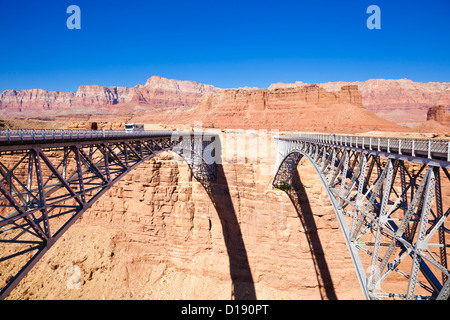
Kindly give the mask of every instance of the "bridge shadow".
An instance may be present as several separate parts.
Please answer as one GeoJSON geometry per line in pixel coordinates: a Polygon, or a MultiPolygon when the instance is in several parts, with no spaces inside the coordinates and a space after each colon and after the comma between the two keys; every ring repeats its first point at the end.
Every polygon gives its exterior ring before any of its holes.
{"type": "Polygon", "coordinates": [[[222,164],[216,164],[216,180],[208,182],[201,182],[207,192],[216,210],[220,220],[225,243],[229,260],[230,275],[232,280],[232,287],[231,298],[237,300],[256,300],[256,295],[253,277],[251,271],[246,250],[241,231],[230,193],[226,177],[225,176],[222,164]]]}
{"type": "Polygon", "coordinates": [[[333,282],[329,270],[324,254],[323,248],[317,231],[317,227],[314,218],[306,192],[302,182],[297,168],[293,169],[292,184],[293,189],[285,190],[296,210],[305,232],[310,250],[316,273],[317,280],[319,284],[319,289],[322,299],[337,300],[336,294],[334,290],[333,282]]]}

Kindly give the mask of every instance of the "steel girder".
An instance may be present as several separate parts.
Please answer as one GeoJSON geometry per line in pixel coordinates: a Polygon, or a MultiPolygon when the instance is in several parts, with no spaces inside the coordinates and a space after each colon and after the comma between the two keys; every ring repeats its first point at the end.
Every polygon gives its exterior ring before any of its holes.
{"type": "Polygon", "coordinates": [[[406,159],[400,153],[389,153],[384,150],[364,148],[334,143],[330,137],[294,136],[285,137],[279,136],[277,140],[277,168],[273,181],[273,186],[286,191],[293,187],[292,182],[293,173],[301,159],[305,157],[310,161],[318,174],[328,194],[337,217],[353,262],[363,294],[366,299],[448,299],[450,294],[449,270],[447,264],[450,221],[446,218],[450,215],[449,201],[450,193],[450,175],[447,169],[450,163],[433,157],[417,158],[411,156],[406,159]]]}
{"type": "Polygon", "coordinates": [[[4,299],[36,263],[84,212],[120,179],[130,171],[143,162],[164,151],[171,150],[185,159],[192,171],[194,177],[204,183],[215,178],[214,149],[214,135],[172,132],[157,135],[151,134],[147,136],[141,133],[114,136],[113,139],[104,139],[96,133],[90,137],[67,139],[51,139],[28,141],[9,141],[0,146],[0,244],[2,248],[0,256],[0,298],[4,299]]]}

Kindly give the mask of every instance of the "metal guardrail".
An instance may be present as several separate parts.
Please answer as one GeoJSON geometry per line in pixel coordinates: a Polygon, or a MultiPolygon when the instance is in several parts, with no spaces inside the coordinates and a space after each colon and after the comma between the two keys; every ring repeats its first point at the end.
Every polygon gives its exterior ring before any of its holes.
{"type": "Polygon", "coordinates": [[[63,141],[67,141],[109,139],[136,138],[168,137],[175,136],[191,135],[193,132],[177,131],[133,131],[129,132],[122,130],[76,130],[48,129],[0,129],[0,143],[15,144],[29,142],[40,142],[63,141]]]}
{"type": "Polygon", "coordinates": [[[342,135],[304,134],[286,135],[278,136],[277,139],[284,140],[300,140],[315,143],[320,143],[344,147],[349,147],[374,151],[391,153],[401,155],[409,155],[415,157],[443,160],[450,162],[450,141],[442,140],[418,139],[407,139],[391,137],[387,137],[383,138],[379,137],[342,135]]]}

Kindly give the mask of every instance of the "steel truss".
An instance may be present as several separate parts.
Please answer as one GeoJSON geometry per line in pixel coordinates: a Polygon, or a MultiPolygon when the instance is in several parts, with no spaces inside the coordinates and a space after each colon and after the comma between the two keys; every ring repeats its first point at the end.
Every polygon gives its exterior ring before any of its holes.
{"type": "Polygon", "coordinates": [[[37,262],[83,213],[121,178],[141,163],[164,151],[171,150],[180,155],[188,164],[192,171],[194,177],[204,183],[215,178],[214,149],[214,135],[208,135],[176,132],[124,134],[121,132],[116,135],[95,132],[90,135],[61,135],[53,135],[54,139],[39,135],[33,132],[34,136],[24,134],[14,141],[14,136],[2,136],[4,141],[0,146],[0,243],[2,247],[0,258],[0,298],[4,299],[37,262]]]}
{"type": "MultiPolygon", "coordinates": [[[[352,259],[363,294],[366,299],[448,299],[450,294],[449,270],[447,264],[450,221],[446,220],[450,213],[449,203],[450,191],[450,162],[446,161],[448,150],[444,149],[434,155],[425,149],[423,157],[408,155],[380,148],[362,148],[363,145],[337,143],[338,139],[330,136],[279,136],[277,140],[277,170],[273,180],[273,186],[286,191],[293,187],[292,181],[293,173],[302,158],[306,157],[316,170],[328,194],[337,217],[352,259]]],[[[431,143],[426,142],[424,148],[430,147],[431,143]]]]}

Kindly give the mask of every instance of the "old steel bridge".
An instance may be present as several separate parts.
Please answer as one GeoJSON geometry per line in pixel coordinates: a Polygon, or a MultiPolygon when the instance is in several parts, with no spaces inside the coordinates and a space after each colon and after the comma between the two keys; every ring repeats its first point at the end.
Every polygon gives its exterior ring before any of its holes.
{"type": "Polygon", "coordinates": [[[170,150],[178,154],[188,163],[194,177],[200,181],[207,181],[215,177],[214,145],[215,135],[189,132],[145,131],[127,132],[123,131],[69,130],[0,130],[0,204],[1,208],[0,221],[0,242],[2,246],[0,257],[0,274],[4,278],[0,280],[0,298],[4,299],[35,264],[85,211],[119,180],[136,166],[162,152],[170,150]],[[18,263],[9,263],[6,268],[4,262],[11,262],[13,258],[18,263]],[[4,274],[8,272],[13,274],[6,279],[4,274]]]}

